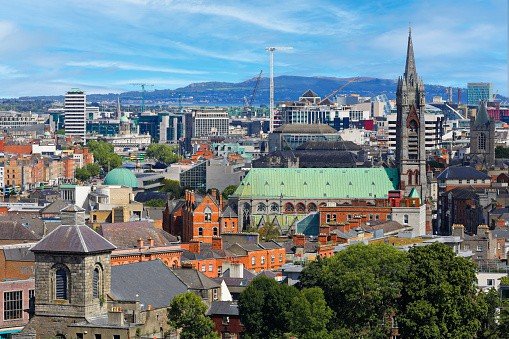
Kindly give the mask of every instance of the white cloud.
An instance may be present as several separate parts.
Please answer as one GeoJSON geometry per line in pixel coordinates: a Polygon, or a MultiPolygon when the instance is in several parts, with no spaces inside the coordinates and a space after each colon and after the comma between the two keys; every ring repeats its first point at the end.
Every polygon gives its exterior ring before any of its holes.
{"type": "Polygon", "coordinates": [[[135,65],[121,62],[107,61],[88,61],[86,62],[67,62],[67,66],[77,67],[96,68],[114,68],[124,70],[138,71],[159,72],[167,73],[188,74],[204,74],[209,72],[189,70],[168,68],[154,67],[149,66],[135,65]]]}

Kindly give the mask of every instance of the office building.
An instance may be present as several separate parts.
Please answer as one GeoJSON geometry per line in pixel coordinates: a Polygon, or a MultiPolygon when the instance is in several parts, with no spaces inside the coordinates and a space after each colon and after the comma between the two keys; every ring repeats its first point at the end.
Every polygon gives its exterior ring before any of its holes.
{"type": "Polygon", "coordinates": [[[75,135],[80,136],[85,142],[86,128],[86,96],[85,92],[78,89],[73,89],[67,92],[65,96],[64,110],[65,112],[65,128],[66,134],[71,136],[75,135]]]}
{"type": "Polygon", "coordinates": [[[486,102],[493,101],[493,83],[468,83],[467,87],[468,91],[468,95],[467,104],[470,105],[478,105],[482,102],[486,102]]]}
{"type": "Polygon", "coordinates": [[[229,119],[228,112],[223,109],[199,109],[193,110],[194,130],[195,136],[219,135],[224,136],[228,135],[229,127],[229,119]]]}
{"type": "MultiPolygon", "coordinates": [[[[443,125],[445,121],[443,114],[426,113],[424,114],[425,126],[425,151],[431,151],[440,148],[441,146],[443,131],[443,125]]],[[[387,117],[388,128],[389,138],[389,149],[396,150],[396,145],[397,135],[396,131],[397,121],[397,114],[389,114],[387,117]]]]}

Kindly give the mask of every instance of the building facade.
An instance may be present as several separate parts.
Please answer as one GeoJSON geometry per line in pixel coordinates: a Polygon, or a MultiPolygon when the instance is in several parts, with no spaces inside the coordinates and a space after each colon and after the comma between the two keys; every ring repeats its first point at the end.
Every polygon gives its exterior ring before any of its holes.
{"type": "Polygon", "coordinates": [[[467,89],[468,93],[467,102],[468,105],[478,105],[482,102],[493,101],[493,83],[467,83],[467,89]]]}
{"type": "Polygon", "coordinates": [[[65,127],[66,135],[75,135],[79,136],[83,139],[85,139],[86,133],[86,93],[78,89],[73,89],[67,92],[65,96],[64,108],[65,112],[65,127]]]}

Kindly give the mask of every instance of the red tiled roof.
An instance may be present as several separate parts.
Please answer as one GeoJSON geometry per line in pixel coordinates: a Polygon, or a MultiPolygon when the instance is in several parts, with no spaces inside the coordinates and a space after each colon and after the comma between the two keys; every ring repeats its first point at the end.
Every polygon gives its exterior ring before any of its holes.
{"type": "Polygon", "coordinates": [[[30,145],[4,145],[4,152],[8,153],[17,154],[31,154],[32,152],[32,146],[30,145]]]}

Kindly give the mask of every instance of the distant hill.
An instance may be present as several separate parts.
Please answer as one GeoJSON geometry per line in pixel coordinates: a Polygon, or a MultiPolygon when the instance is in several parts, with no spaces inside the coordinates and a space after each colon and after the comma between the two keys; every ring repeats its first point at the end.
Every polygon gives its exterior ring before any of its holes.
{"type": "MultiPolygon", "coordinates": [[[[256,83],[257,77],[239,83],[215,82],[194,83],[187,86],[173,90],[158,90],[146,92],[146,104],[177,104],[180,92],[183,104],[208,105],[244,105],[244,95],[249,102],[256,83]]],[[[275,88],[275,101],[297,101],[302,94],[309,89],[313,90],[318,95],[323,98],[345,85],[351,78],[315,77],[287,76],[279,76],[274,78],[275,88]]],[[[385,93],[389,99],[395,99],[397,80],[361,77],[345,87],[339,94],[354,94],[371,97],[385,93]]],[[[140,104],[142,96],[140,91],[131,91],[118,94],[87,94],[87,99],[94,102],[109,101],[115,101],[119,95],[123,104],[140,104]]],[[[268,77],[263,77],[260,81],[253,105],[257,106],[261,104],[268,105],[270,96],[269,89],[270,83],[268,77]]],[[[433,96],[440,96],[447,100],[446,87],[437,85],[425,84],[426,96],[426,101],[431,103],[433,96]]],[[[35,97],[39,99],[63,100],[63,96],[54,96],[52,97],[35,97]]],[[[467,90],[462,88],[461,102],[465,103],[467,99],[467,90]]],[[[457,102],[457,88],[453,88],[453,101],[457,102]]],[[[508,101],[507,97],[497,96],[502,101],[508,101]]]]}

